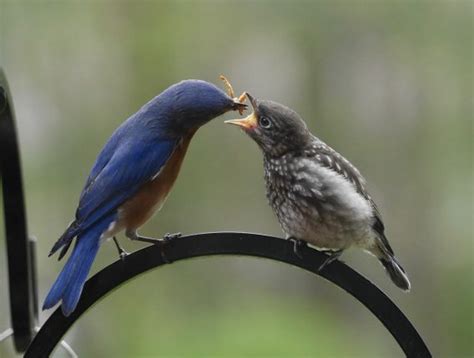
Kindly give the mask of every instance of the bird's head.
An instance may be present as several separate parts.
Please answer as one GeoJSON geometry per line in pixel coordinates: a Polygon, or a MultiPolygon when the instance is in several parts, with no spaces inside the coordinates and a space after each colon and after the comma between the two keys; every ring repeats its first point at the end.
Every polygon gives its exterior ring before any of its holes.
{"type": "Polygon", "coordinates": [[[192,79],[190,80],[185,80],[171,86],[156,97],[147,105],[146,111],[157,112],[152,118],[161,118],[160,126],[167,130],[170,134],[180,135],[197,129],[212,119],[229,111],[234,110],[241,112],[247,107],[236,98],[232,98],[222,90],[213,84],[205,81],[192,79]]]}
{"type": "Polygon", "coordinates": [[[252,105],[254,111],[246,118],[226,121],[226,123],[238,126],[244,130],[261,148],[265,154],[272,156],[280,156],[288,152],[301,149],[310,141],[311,136],[305,123],[301,117],[293,110],[279,103],[267,100],[257,100],[248,93],[246,94],[252,105]]]}

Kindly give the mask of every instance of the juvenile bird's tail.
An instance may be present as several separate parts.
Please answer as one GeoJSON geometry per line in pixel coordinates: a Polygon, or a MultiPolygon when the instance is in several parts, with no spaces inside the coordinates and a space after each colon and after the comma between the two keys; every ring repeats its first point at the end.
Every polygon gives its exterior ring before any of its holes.
{"type": "Polygon", "coordinates": [[[69,316],[74,310],[78,302],[85,282],[100,245],[100,235],[105,229],[104,224],[108,222],[102,222],[77,237],[73,252],[50,290],[43,304],[43,310],[51,308],[62,300],[62,310],[65,316],[69,316]]]}
{"type": "Polygon", "coordinates": [[[379,259],[383,266],[385,267],[386,271],[395,285],[405,291],[409,291],[411,287],[410,282],[406,273],[402,266],[401,266],[393,255],[388,257],[382,258],[379,259]]]}
{"type": "Polygon", "coordinates": [[[387,239],[382,233],[378,236],[376,241],[369,251],[377,257],[386,270],[387,273],[395,285],[405,291],[409,291],[411,287],[410,282],[406,273],[395,257],[394,253],[387,239]]]}

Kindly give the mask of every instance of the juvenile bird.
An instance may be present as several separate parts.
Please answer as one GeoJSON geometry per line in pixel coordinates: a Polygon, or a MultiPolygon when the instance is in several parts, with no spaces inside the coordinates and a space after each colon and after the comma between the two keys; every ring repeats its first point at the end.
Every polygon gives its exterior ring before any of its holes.
{"type": "MultiPolygon", "coordinates": [[[[247,106],[242,103],[245,98],[232,98],[213,84],[199,80],[186,80],[171,86],[147,103],[136,113],[129,118],[115,131],[98,156],[82,191],[74,220],[55,244],[50,252],[50,256],[62,248],[59,259],[65,255],[75,237],[75,245],[71,255],[49,292],[44,302],[43,309],[48,309],[62,301],[62,311],[67,317],[75,309],[86,279],[101,243],[108,238],[113,238],[121,255],[125,255],[114,236],[123,229],[129,239],[155,243],[163,241],[140,236],[136,230],[145,223],[155,211],[160,209],[172,187],[179,171],[190,141],[199,127],[216,117],[232,110],[242,111],[247,106]]],[[[229,83],[225,80],[229,88],[229,93],[233,96],[233,91],[229,83]]]]}
{"type": "Polygon", "coordinates": [[[365,180],[357,169],[346,159],[322,141],[311,134],[302,118],[292,109],[272,101],[255,99],[247,93],[254,110],[247,118],[227,121],[227,123],[239,126],[258,144],[263,153],[267,197],[287,237],[295,241],[295,251],[299,256],[298,245],[308,243],[330,254],[320,269],[340,256],[343,251],[352,246],[359,247],[377,257],[385,268],[395,285],[404,290],[410,290],[410,283],[404,270],[395,257],[392,249],[384,233],[384,225],[380,214],[374,202],[367,192],[365,180]]]}

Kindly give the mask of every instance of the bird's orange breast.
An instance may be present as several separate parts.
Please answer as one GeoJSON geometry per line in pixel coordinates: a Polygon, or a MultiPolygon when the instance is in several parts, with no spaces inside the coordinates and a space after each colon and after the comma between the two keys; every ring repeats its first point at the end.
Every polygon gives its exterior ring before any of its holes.
{"type": "Polygon", "coordinates": [[[125,228],[129,230],[136,230],[146,222],[153,214],[157,210],[159,210],[164,203],[178,175],[185,155],[194,132],[183,139],[177,147],[160,172],[155,178],[143,185],[141,189],[130,199],[121,206],[120,211],[120,220],[125,228]]]}

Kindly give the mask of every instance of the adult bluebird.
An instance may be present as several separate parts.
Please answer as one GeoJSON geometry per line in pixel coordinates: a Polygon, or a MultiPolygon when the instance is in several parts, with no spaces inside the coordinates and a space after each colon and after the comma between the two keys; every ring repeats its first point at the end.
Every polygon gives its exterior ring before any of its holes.
{"type": "Polygon", "coordinates": [[[140,110],[125,121],[112,135],[98,156],[82,191],[74,220],[55,244],[50,252],[50,256],[60,249],[59,260],[64,256],[75,238],[75,246],[69,258],[45,299],[42,309],[48,309],[62,301],[62,312],[67,316],[73,312],[79,300],[85,281],[101,244],[106,239],[113,238],[121,252],[121,248],[115,240],[115,235],[123,230],[129,239],[151,242],[161,241],[140,236],[136,230],[147,221],[155,211],[161,208],[177,177],[190,141],[198,128],[214,118],[232,110],[237,110],[241,113],[245,107],[242,96],[238,99],[234,97],[229,83],[229,95],[211,83],[200,80],[186,80],[171,86],[143,106],[140,110]]]}
{"type": "Polygon", "coordinates": [[[374,202],[367,192],[365,180],[357,169],[346,159],[322,141],[311,134],[302,118],[295,111],[275,102],[255,99],[247,94],[255,112],[246,118],[228,121],[228,123],[240,126],[262,149],[264,157],[264,166],[267,197],[287,237],[295,242],[295,251],[299,256],[298,245],[308,243],[329,253],[328,257],[321,266],[320,270],[335,259],[346,249],[353,246],[361,248],[377,257],[384,267],[395,285],[404,290],[410,290],[410,283],[404,270],[395,257],[394,253],[384,233],[384,225],[380,214],[374,202]]]}

